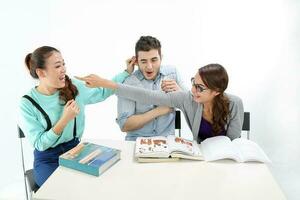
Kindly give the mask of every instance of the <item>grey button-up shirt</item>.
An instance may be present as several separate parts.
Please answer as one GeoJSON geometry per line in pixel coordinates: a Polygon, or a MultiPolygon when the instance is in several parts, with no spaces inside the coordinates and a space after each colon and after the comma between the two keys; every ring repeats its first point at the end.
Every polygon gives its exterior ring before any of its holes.
{"type": "MultiPolygon", "coordinates": [[[[176,68],[169,66],[161,66],[158,74],[155,80],[146,80],[140,70],[135,71],[131,76],[127,77],[123,84],[125,84],[134,86],[150,90],[161,90],[161,81],[164,79],[171,79],[176,80],[179,87],[183,90],[187,90],[178,74],[176,68]]],[[[148,123],[140,129],[133,131],[128,132],[125,139],[128,140],[136,140],[136,138],[142,136],[146,137],[149,136],[159,136],[157,135],[166,136],[175,133],[175,112],[172,113],[161,116],[148,123]]],[[[144,104],[131,100],[120,97],[118,97],[118,115],[116,121],[121,129],[122,129],[127,119],[131,116],[137,114],[142,114],[151,110],[155,108],[155,105],[144,104]]]]}

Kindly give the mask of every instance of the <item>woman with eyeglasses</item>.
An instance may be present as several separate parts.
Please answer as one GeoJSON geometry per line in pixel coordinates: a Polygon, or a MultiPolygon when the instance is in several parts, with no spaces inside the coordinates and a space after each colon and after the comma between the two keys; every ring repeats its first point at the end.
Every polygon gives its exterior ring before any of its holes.
{"type": "Polygon", "coordinates": [[[183,112],[188,125],[193,134],[193,139],[199,143],[207,138],[220,135],[228,136],[231,140],[240,137],[243,123],[243,113],[244,113],[242,100],[238,97],[224,92],[226,90],[228,83],[228,76],[225,68],[218,64],[209,64],[199,69],[195,76],[191,79],[192,85],[191,92],[181,91],[166,93],[159,91],[151,91],[117,83],[101,78],[96,75],[91,75],[77,79],[85,81],[88,87],[102,87],[116,90],[116,95],[143,103],[148,104],[161,105],[179,108],[183,112]]]}

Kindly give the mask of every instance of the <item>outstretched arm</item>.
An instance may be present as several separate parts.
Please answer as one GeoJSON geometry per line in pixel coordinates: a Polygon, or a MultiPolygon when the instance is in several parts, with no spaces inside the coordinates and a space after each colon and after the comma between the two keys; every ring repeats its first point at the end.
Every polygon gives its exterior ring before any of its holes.
{"type": "Polygon", "coordinates": [[[126,98],[146,104],[159,105],[180,108],[178,109],[183,109],[183,105],[184,101],[188,94],[188,92],[186,91],[181,91],[169,93],[165,93],[161,91],[156,91],[148,90],[127,85],[115,83],[109,80],[105,79],[102,78],[94,74],[91,75],[83,77],[75,77],[86,82],[87,87],[102,87],[111,89],[116,90],[116,94],[119,96],[126,98]]]}
{"type": "MultiPolygon", "coordinates": [[[[83,87],[80,88],[82,89],[81,93],[84,99],[86,104],[90,104],[99,102],[104,100],[110,96],[114,94],[114,88],[109,87],[101,86],[101,84],[95,85],[96,81],[101,79],[99,76],[92,74],[84,77],[74,77],[80,80],[85,81],[87,87],[91,88],[95,88],[94,89],[90,89],[88,90],[82,84],[78,84],[78,86],[83,86],[83,87]]],[[[126,61],[127,67],[124,72],[121,73],[117,75],[110,81],[108,82],[115,83],[122,83],[134,70],[134,60],[131,59],[126,61]]]]}
{"type": "Polygon", "coordinates": [[[116,90],[118,87],[117,83],[114,82],[110,80],[104,79],[95,74],[90,74],[90,75],[82,77],[75,76],[75,78],[76,78],[85,82],[87,87],[93,88],[100,87],[116,90]]]}

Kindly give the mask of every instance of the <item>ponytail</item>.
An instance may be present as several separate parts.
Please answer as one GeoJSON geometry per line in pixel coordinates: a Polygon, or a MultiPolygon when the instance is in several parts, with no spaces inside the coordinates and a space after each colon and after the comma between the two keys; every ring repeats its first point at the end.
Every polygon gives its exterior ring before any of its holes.
{"type": "Polygon", "coordinates": [[[212,126],[213,134],[216,135],[220,134],[223,131],[228,119],[229,115],[229,100],[225,95],[224,97],[224,93],[221,93],[215,97],[213,101],[213,108],[212,113],[213,111],[213,116],[212,120],[213,122],[212,126]]]}
{"type": "Polygon", "coordinates": [[[66,75],[65,78],[65,87],[61,89],[60,88],[59,96],[60,100],[65,104],[70,100],[75,99],[75,98],[78,94],[78,90],[76,86],[72,83],[71,79],[66,75]]]}

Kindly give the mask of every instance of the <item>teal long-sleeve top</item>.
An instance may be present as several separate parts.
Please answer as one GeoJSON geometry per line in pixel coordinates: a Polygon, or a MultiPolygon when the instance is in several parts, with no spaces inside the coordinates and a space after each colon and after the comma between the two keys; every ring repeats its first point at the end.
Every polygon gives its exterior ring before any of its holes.
{"type": "MultiPolygon", "coordinates": [[[[53,132],[52,127],[49,131],[45,131],[47,127],[47,123],[41,112],[27,99],[21,97],[19,108],[20,112],[18,122],[18,124],[35,149],[43,151],[51,147],[54,147],[62,143],[67,142],[73,139],[74,120],[69,121],[60,136],[53,132]]],[[[114,93],[113,90],[101,88],[89,88],[85,86],[85,83],[76,79],[72,79],[72,83],[76,86],[79,92],[75,100],[80,109],[80,113],[76,117],[76,137],[81,138],[85,127],[85,106],[88,104],[92,104],[103,101],[114,93]]],[[[52,126],[53,127],[61,117],[64,107],[59,99],[59,91],[50,96],[39,93],[36,88],[32,88],[27,94],[37,102],[49,116],[52,126]]],[[[113,82],[122,83],[129,74],[125,71],[112,78],[113,82]]]]}

